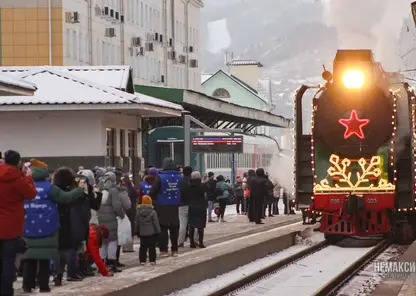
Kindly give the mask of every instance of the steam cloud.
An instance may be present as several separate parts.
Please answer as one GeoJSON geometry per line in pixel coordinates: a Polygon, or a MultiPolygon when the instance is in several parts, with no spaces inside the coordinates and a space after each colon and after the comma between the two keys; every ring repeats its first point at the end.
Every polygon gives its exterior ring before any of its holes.
{"type": "Polygon", "coordinates": [[[350,49],[372,49],[375,54],[377,60],[381,62],[384,68],[389,71],[397,71],[402,65],[402,61],[400,57],[398,42],[403,25],[404,19],[408,17],[410,13],[410,0],[324,0],[324,20],[328,26],[332,26],[336,28],[338,33],[339,48],[350,49]]]}
{"type": "MultiPolygon", "coordinates": [[[[293,153],[291,149],[288,149],[280,154],[276,151],[273,155],[270,166],[265,170],[269,173],[270,178],[275,184],[276,180],[282,188],[283,187],[290,194],[293,190],[293,176],[294,178],[293,172],[294,168],[293,153]]],[[[288,135],[292,135],[292,132],[289,128],[288,135]]],[[[292,139],[292,137],[289,138],[292,139]]]]}

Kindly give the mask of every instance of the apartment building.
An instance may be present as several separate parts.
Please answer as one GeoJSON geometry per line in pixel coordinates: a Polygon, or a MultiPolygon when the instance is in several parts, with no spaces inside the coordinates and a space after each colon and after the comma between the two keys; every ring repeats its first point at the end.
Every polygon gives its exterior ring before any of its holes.
{"type": "Polygon", "coordinates": [[[203,6],[202,0],[0,0],[0,66],[73,65],[132,65],[136,84],[172,87],[201,90],[199,65],[200,51],[200,10],[203,6]]]}

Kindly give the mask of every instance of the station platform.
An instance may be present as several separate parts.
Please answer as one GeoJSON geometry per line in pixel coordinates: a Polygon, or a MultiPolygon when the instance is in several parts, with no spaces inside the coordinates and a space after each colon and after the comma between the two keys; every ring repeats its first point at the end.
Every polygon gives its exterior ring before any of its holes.
{"type": "MultiPolygon", "coordinates": [[[[51,287],[52,291],[49,295],[75,295],[80,296],[84,295],[88,296],[105,295],[119,295],[123,289],[122,295],[135,295],[139,291],[147,290],[142,286],[133,288],[143,282],[148,282],[152,285],[159,285],[164,286],[164,280],[159,282],[162,276],[167,276],[172,272],[178,269],[190,267],[209,258],[214,258],[225,252],[235,252],[241,248],[245,244],[254,245],[262,240],[265,240],[295,231],[300,231],[305,228],[301,224],[302,219],[300,214],[292,215],[280,215],[270,218],[264,220],[265,224],[257,225],[253,223],[249,223],[246,216],[226,213],[225,219],[228,221],[224,223],[219,222],[211,223],[207,223],[205,238],[206,249],[190,249],[188,243],[184,248],[180,248],[178,257],[157,258],[157,266],[139,266],[138,257],[138,241],[135,241],[135,252],[121,254],[120,262],[126,265],[122,272],[110,278],[106,277],[98,276],[87,278],[80,282],[64,282],[63,287],[54,287],[51,281],[51,287]],[[123,290],[128,286],[129,293],[123,290]],[[157,278],[158,282],[154,282],[157,278]]],[[[25,295],[21,288],[23,279],[19,278],[15,285],[15,295],[25,295]]],[[[145,294],[149,296],[154,295],[165,295],[155,292],[150,294],[145,294]]],[[[248,263],[242,258],[241,265],[248,263]]],[[[195,273],[193,270],[190,274],[195,273]]]]}
{"type": "MultiPolygon", "coordinates": [[[[398,273],[396,272],[388,274],[385,278],[375,290],[371,295],[374,296],[416,296],[416,273],[398,273]]],[[[400,262],[416,262],[416,241],[414,241],[398,260],[400,262]]]]}

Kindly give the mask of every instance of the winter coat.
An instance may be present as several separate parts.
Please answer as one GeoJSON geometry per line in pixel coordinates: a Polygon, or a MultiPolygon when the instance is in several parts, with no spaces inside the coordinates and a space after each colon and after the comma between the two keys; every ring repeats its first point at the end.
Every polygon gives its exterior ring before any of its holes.
{"type": "Polygon", "coordinates": [[[120,200],[122,205],[122,207],[125,212],[129,210],[131,207],[132,205],[129,196],[125,187],[117,187],[117,188],[119,191],[120,200]]]}
{"type": "Polygon", "coordinates": [[[232,189],[229,184],[224,181],[219,181],[218,183],[217,181],[216,187],[222,190],[223,191],[222,195],[221,195],[216,198],[221,199],[228,199],[230,197],[230,193],[232,189]]]}
{"type": "Polygon", "coordinates": [[[250,198],[252,198],[258,202],[259,202],[263,203],[268,194],[267,179],[263,177],[254,177],[250,179],[249,187],[250,191],[250,198]]]}
{"type": "Polygon", "coordinates": [[[98,224],[98,216],[97,212],[99,209],[101,205],[102,199],[102,192],[98,192],[96,193],[92,192],[93,196],[89,195],[90,205],[90,213],[91,211],[90,220],[90,224],[98,224]]]}
{"type": "Polygon", "coordinates": [[[88,241],[89,223],[91,217],[90,206],[88,195],[84,193],[83,197],[76,200],[70,203],[69,207],[70,217],[71,240],[76,249],[84,241],[88,241]]]}
{"type": "Polygon", "coordinates": [[[150,236],[155,235],[161,233],[161,230],[157,214],[152,205],[142,204],[137,206],[136,223],[136,230],[138,236],[150,236]]]}
{"type": "Polygon", "coordinates": [[[216,190],[217,186],[216,188],[217,181],[214,179],[210,179],[205,183],[204,183],[207,188],[207,197],[208,201],[214,201],[217,199],[216,190]]]}
{"type": "Polygon", "coordinates": [[[118,240],[117,231],[118,233],[118,224],[117,217],[123,219],[125,215],[120,195],[120,191],[118,187],[112,182],[109,179],[104,185],[103,195],[101,205],[99,210],[97,211],[99,224],[105,225],[109,229],[109,234],[108,241],[114,241],[118,240]]]}
{"type": "Polygon", "coordinates": [[[134,233],[135,222],[136,214],[136,207],[138,199],[138,194],[137,192],[132,185],[126,185],[126,188],[127,192],[130,202],[130,207],[127,211],[126,209],[126,213],[129,219],[132,224],[132,233],[134,233]]]}
{"type": "Polygon", "coordinates": [[[5,164],[0,164],[0,236],[0,240],[17,238],[22,234],[24,226],[24,200],[32,200],[36,197],[37,193],[32,177],[28,177],[23,175],[22,171],[13,166],[5,164]]]}
{"type": "Polygon", "coordinates": [[[189,189],[188,191],[190,184],[190,177],[189,175],[185,176],[184,174],[182,181],[180,185],[181,197],[181,206],[187,206],[189,205],[189,201],[191,197],[189,194],[189,189]]]}
{"type": "Polygon", "coordinates": [[[201,183],[201,179],[194,179],[190,181],[190,185],[188,191],[190,198],[189,202],[188,219],[188,223],[190,227],[199,228],[206,228],[207,210],[207,201],[206,196],[207,188],[201,183]]]}
{"type": "MultiPolygon", "coordinates": [[[[137,186],[138,198],[137,204],[141,204],[142,198],[144,194],[143,193],[140,186],[141,186],[140,182],[137,186]]],[[[143,181],[149,184],[149,185],[153,185],[155,178],[152,176],[146,175],[145,177],[144,175],[143,181]]]]}
{"type": "Polygon", "coordinates": [[[91,256],[100,273],[104,276],[108,276],[108,271],[106,266],[100,255],[99,249],[100,249],[99,235],[97,230],[96,225],[91,225],[89,228],[89,236],[87,246],[87,255],[91,256]]]}
{"type": "MultiPolygon", "coordinates": [[[[25,238],[27,245],[27,250],[23,255],[22,259],[49,260],[58,260],[59,256],[59,230],[54,233],[46,237],[38,238],[25,238]]],[[[82,197],[84,193],[83,189],[79,188],[73,189],[72,191],[66,192],[54,185],[48,195],[51,201],[57,204],[68,204],[78,198],[82,197]]],[[[47,169],[43,168],[36,168],[38,167],[32,169],[32,176],[35,181],[40,181],[45,180],[49,177],[49,173],[47,169]]]]}
{"type": "MultiPolygon", "coordinates": [[[[159,205],[154,207],[156,212],[157,212],[160,225],[164,226],[179,227],[179,213],[178,206],[169,206],[159,205]]],[[[160,177],[156,175],[150,193],[150,195],[155,203],[161,186],[160,181],[160,177]]],[[[162,168],[164,170],[177,170],[177,166],[176,166],[171,158],[165,158],[162,168]]]]}
{"type": "Polygon", "coordinates": [[[274,200],[273,192],[274,186],[274,185],[267,177],[266,182],[267,190],[267,194],[265,198],[265,203],[268,204],[272,204],[274,200]]]}
{"type": "Polygon", "coordinates": [[[244,196],[243,183],[241,182],[236,182],[233,187],[234,196],[237,198],[242,198],[244,196]]]}

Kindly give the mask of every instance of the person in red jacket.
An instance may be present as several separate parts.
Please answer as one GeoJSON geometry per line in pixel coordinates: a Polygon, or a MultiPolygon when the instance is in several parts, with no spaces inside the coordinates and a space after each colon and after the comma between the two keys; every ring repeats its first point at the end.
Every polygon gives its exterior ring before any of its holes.
{"type": "Polygon", "coordinates": [[[14,150],[5,151],[4,158],[4,164],[0,164],[0,248],[2,256],[0,258],[0,272],[1,276],[0,285],[0,295],[5,296],[12,296],[14,292],[13,287],[13,283],[16,275],[15,268],[15,261],[20,238],[23,232],[24,220],[24,201],[34,199],[37,194],[37,192],[28,167],[22,166],[20,154],[14,150]]]}
{"type": "Polygon", "coordinates": [[[103,240],[107,239],[109,235],[108,229],[105,225],[101,225],[91,224],[89,228],[89,236],[87,244],[87,251],[85,257],[86,261],[91,257],[98,269],[102,276],[113,276],[113,272],[108,270],[104,262],[100,256],[99,248],[101,248],[103,240]]]}

